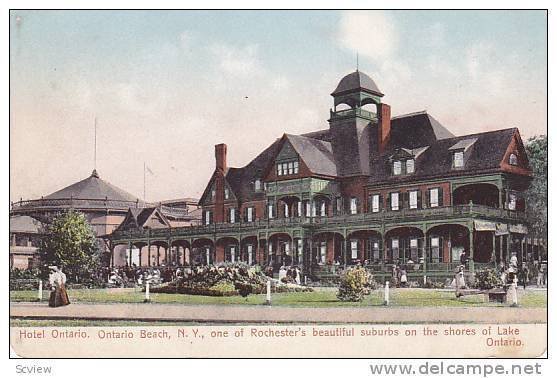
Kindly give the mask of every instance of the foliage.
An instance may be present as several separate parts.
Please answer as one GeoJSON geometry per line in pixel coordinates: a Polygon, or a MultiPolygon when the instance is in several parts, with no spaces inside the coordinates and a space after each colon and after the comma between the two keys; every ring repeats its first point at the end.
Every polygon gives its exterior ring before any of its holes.
{"type": "Polygon", "coordinates": [[[529,188],[526,194],[527,207],[527,211],[534,233],[541,236],[547,235],[547,203],[548,165],[547,142],[547,136],[536,136],[529,139],[525,147],[528,155],[529,163],[533,173],[533,179],[529,188]]]}
{"type": "Polygon", "coordinates": [[[93,230],[82,213],[71,210],[70,211],[62,213],[53,218],[52,222],[46,225],[43,231],[39,248],[39,254],[43,263],[41,276],[46,279],[48,275],[48,266],[54,265],[62,268],[67,277],[68,282],[96,281],[95,273],[98,269],[100,262],[100,250],[93,230]]]}
{"type": "Polygon", "coordinates": [[[369,294],[371,289],[375,288],[376,284],[371,274],[364,267],[354,267],[346,270],[341,274],[337,298],[343,301],[357,302],[362,301],[365,295],[369,294]]]}
{"type": "Polygon", "coordinates": [[[10,279],[38,279],[40,272],[38,268],[24,269],[15,268],[10,270],[10,279]]]}
{"type": "Polygon", "coordinates": [[[476,281],[475,286],[482,290],[486,290],[501,286],[503,285],[500,275],[496,269],[489,268],[485,268],[480,270],[476,272],[476,281]]]}

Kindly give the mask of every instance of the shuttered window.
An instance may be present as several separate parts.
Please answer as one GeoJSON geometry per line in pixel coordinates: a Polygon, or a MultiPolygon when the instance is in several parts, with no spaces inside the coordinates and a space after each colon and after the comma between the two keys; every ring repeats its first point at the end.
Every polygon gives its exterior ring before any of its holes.
{"type": "Polygon", "coordinates": [[[409,208],[412,209],[417,209],[418,207],[418,191],[416,190],[415,190],[408,192],[409,194],[409,208]]]}
{"type": "Polygon", "coordinates": [[[401,161],[395,161],[393,164],[393,174],[396,175],[401,175],[402,171],[402,166],[401,161]]]}
{"type": "Polygon", "coordinates": [[[400,209],[399,202],[399,193],[397,192],[393,192],[395,193],[390,193],[390,202],[391,208],[389,208],[393,211],[397,211],[400,209]]]}
{"type": "Polygon", "coordinates": [[[375,213],[380,211],[380,207],[379,194],[375,194],[371,196],[371,212],[375,213]]]}

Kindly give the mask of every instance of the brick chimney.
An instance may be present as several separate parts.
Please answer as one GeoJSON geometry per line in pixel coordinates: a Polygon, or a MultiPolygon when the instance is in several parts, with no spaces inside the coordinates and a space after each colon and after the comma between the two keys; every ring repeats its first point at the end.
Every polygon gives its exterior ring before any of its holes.
{"type": "Polygon", "coordinates": [[[222,143],[214,146],[215,147],[216,169],[225,172],[227,168],[227,145],[222,143]]]}
{"type": "Polygon", "coordinates": [[[391,129],[391,112],[390,105],[382,103],[378,105],[378,150],[381,155],[385,150],[386,146],[389,141],[391,129]]]}
{"type": "Polygon", "coordinates": [[[227,165],[227,148],[226,144],[219,144],[215,146],[216,171],[215,184],[215,191],[214,214],[214,219],[215,223],[223,223],[225,220],[224,201],[225,183],[225,176],[227,165]]]}

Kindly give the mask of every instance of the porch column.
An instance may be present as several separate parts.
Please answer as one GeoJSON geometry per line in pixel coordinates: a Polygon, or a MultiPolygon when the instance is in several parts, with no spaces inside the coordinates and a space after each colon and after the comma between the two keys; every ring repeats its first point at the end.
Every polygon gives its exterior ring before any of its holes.
{"type": "Polygon", "coordinates": [[[110,249],[111,255],[110,261],[110,265],[113,269],[114,265],[114,256],[115,246],[112,244],[111,243],[110,249]]]}
{"type": "Polygon", "coordinates": [[[492,251],[491,262],[493,262],[496,266],[496,238],[495,231],[493,231],[492,240],[492,251]]]}
{"type": "Polygon", "coordinates": [[[128,254],[129,252],[128,261],[128,266],[130,266],[131,268],[132,262],[132,243],[130,242],[128,242],[128,254]]]}
{"type": "Polygon", "coordinates": [[[138,253],[139,257],[139,261],[138,266],[141,267],[142,265],[142,246],[140,246],[138,247],[139,251],[138,253]]]}
{"type": "Polygon", "coordinates": [[[499,242],[499,262],[501,263],[503,260],[503,245],[504,237],[505,236],[501,235],[499,237],[500,244],[499,242]]]}
{"type": "Polygon", "coordinates": [[[150,268],[151,264],[151,243],[149,239],[148,241],[147,249],[148,261],[148,265],[150,268]]]}
{"type": "Polygon", "coordinates": [[[473,226],[471,227],[469,227],[469,241],[470,257],[469,267],[471,272],[474,272],[474,233],[473,226]]]}
{"type": "Polygon", "coordinates": [[[160,266],[160,245],[157,245],[157,254],[156,258],[157,266],[160,266]]]}

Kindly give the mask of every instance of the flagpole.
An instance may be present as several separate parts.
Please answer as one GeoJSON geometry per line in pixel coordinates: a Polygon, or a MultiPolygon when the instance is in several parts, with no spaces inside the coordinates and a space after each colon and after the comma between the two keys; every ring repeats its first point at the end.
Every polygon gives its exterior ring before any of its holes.
{"type": "Polygon", "coordinates": [[[146,204],[146,164],[144,161],[144,178],[143,182],[144,186],[143,191],[144,197],[144,201],[146,204]]]}

